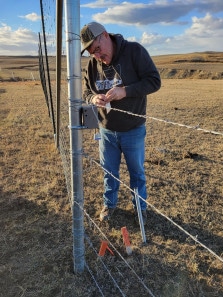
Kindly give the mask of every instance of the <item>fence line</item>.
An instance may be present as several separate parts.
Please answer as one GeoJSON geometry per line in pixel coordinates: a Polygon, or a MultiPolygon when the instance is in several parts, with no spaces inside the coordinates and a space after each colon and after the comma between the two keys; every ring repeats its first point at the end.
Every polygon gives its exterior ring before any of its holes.
{"type": "MultiPolygon", "coordinates": [[[[82,208],[83,211],[88,218],[93,224],[96,228],[110,244],[111,246],[116,252],[125,264],[133,273],[137,279],[143,286],[150,295],[150,296],[154,297],[153,293],[151,291],[146,285],[143,281],[138,275],[136,272],[124,258],[121,254],[116,248],[113,244],[104,233],[101,229],[94,221],[86,211],[86,210],[82,208]]],[[[80,204],[79,207],[81,208],[80,204]]]]}
{"type": "Polygon", "coordinates": [[[106,295],[104,295],[102,290],[95,278],[94,275],[89,266],[86,262],[85,264],[85,268],[86,267],[91,277],[96,285],[96,286],[98,289],[102,297],[103,296],[104,297],[106,295]]]}
{"type": "MultiPolygon", "coordinates": [[[[140,199],[147,203],[148,207],[149,206],[159,214],[170,222],[178,228],[187,235],[194,241],[200,245],[205,249],[208,251],[220,261],[223,263],[223,258],[222,258],[219,256],[213,251],[206,246],[197,239],[197,237],[192,235],[182,227],[175,222],[170,218],[164,214],[153,205],[139,195],[138,195],[140,199]]],[[[132,189],[127,185],[119,179],[115,177],[112,173],[103,168],[100,163],[95,160],[91,158],[86,154],[83,155],[88,158],[91,162],[96,164],[96,165],[100,167],[109,174],[115,179],[117,180],[128,189],[133,193],[134,193],[134,190],[132,189]]]]}
{"type": "MultiPolygon", "coordinates": [[[[100,261],[107,272],[109,276],[112,280],[115,286],[119,291],[121,295],[121,296],[125,296],[125,295],[120,287],[113,276],[112,275],[112,274],[104,262],[102,258],[103,257],[98,256],[98,252],[97,251],[94,247],[93,244],[88,236],[85,235],[85,238],[89,245],[93,250],[94,252],[97,256],[100,261]]],[[[85,213],[86,215],[86,212],[85,213]]]]}
{"type": "MultiPolygon", "coordinates": [[[[65,104],[61,108],[61,120],[60,133],[59,146],[61,158],[67,185],[67,190],[70,195],[71,190],[70,179],[70,150],[69,146],[68,123],[68,111],[65,104]]],[[[217,135],[223,135],[223,133],[209,130],[205,129],[202,129],[199,125],[195,126],[186,125],[170,121],[165,119],[161,119],[149,116],[143,116],[112,108],[114,110],[131,114],[131,115],[136,116],[145,117],[145,119],[149,119],[153,121],[157,121],[162,123],[171,124],[176,126],[183,127],[194,130],[217,135]]],[[[223,263],[223,259],[210,249],[201,243],[197,238],[197,237],[192,235],[177,224],[170,218],[161,212],[154,206],[146,201],[149,206],[159,214],[169,221],[170,223],[174,225],[187,235],[194,241],[205,249],[215,257],[223,263]]],[[[101,295],[104,296],[102,290],[94,277],[93,273],[90,269],[87,263],[84,264],[95,283],[101,295]]],[[[101,230],[97,225],[93,219],[88,215],[84,208],[81,208],[89,221],[91,221],[101,234],[107,238],[107,237],[101,230]]],[[[83,157],[84,156],[91,161],[90,162],[95,164],[104,170],[100,164],[92,158],[87,155],[83,153],[83,157]]],[[[139,276],[136,277],[140,279],[138,279],[143,286],[151,296],[154,296],[152,292],[146,286],[139,276]]],[[[67,91],[62,90],[63,94],[63,99],[67,97],[67,91]]],[[[131,191],[133,191],[126,185],[121,181],[119,182],[121,183],[131,191]]],[[[129,265],[124,258],[120,253],[120,257],[124,259],[127,264],[129,265]]],[[[114,283],[117,288],[116,281],[114,278],[114,283]]],[[[63,80],[68,80],[71,79],[67,77],[63,80]]],[[[110,243],[113,248],[115,248],[112,243],[110,243]]],[[[53,97],[55,99],[55,93],[53,97]]],[[[123,294],[122,290],[120,293],[123,294]]],[[[50,70],[51,72],[54,70],[50,70]]],[[[89,245],[91,246],[91,242],[89,245]]],[[[142,197],[139,198],[143,199],[142,197]]]]}
{"type": "MultiPolygon", "coordinates": [[[[60,131],[62,131],[60,136],[60,151],[63,163],[67,183],[68,193],[70,192],[70,181],[69,177],[70,173],[69,167],[70,163],[69,157],[70,151],[68,143],[67,126],[63,126],[60,131]]],[[[201,246],[214,256],[216,258],[223,263],[223,259],[210,249],[199,241],[196,236],[191,235],[191,234],[184,229],[173,221],[172,219],[168,217],[157,209],[156,207],[146,201],[147,204],[159,214],[165,218],[174,225],[187,235],[195,242],[201,246]]],[[[94,281],[100,292],[103,297],[104,295],[102,291],[94,276],[92,271],[90,269],[88,264],[86,262],[85,266],[94,281]]],[[[90,158],[84,153],[83,152],[83,156],[88,157],[86,158],[90,159],[91,163],[95,163],[104,170],[100,164],[96,161],[94,159],[90,158]]],[[[170,122],[163,120],[158,119],[151,117],[146,117],[152,120],[157,120],[160,122],[167,123],[165,122],[172,124],[172,122],[170,122]]],[[[142,285],[147,291],[150,295],[150,296],[154,296],[150,289],[146,287],[147,286],[143,283],[142,285]]],[[[182,127],[191,128],[191,127],[186,125],[178,124],[178,126],[182,127]]],[[[130,191],[132,191],[126,184],[121,181],[120,181],[125,187],[129,188],[130,191]]],[[[109,241],[112,247],[113,247],[115,251],[116,249],[113,244],[109,241]]],[[[89,219],[95,226],[95,223],[90,217],[89,219]]],[[[102,232],[101,234],[107,239],[107,236],[102,232]]],[[[200,131],[207,132],[203,129],[200,129],[200,131]]],[[[83,210],[86,216],[87,215],[85,210],[83,208],[83,210]]],[[[137,278],[139,278],[139,281],[142,281],[138,275],[137,278]]],[[[123,257],[120,255],[124,260],[127,264],[128,264],[123,257]]],[[[135,274],[136,273],[133,269],[133,273],[135,274]]],[[[143,199],[142,197],[139,198],[143,199]]]]}
{"type": "MultiPolygon", "coordinates": [[[[141,117],[146,119],[150,119],[152,120],[166,123],[179,126],[181,127],[185,127],[186,128],[195,130],[200,131],[207,133],[216,134],[214,135],[219,135],[223,136],[223,133],[201,128],[200,129],[199,124],[195,126],[193,126],[182,124],[175,122],[169,121],[171,120],[160,119],[158,118],[145,115],[134,114],[134,113],[127,111],[122,110],[115,108],[110,107],[109,109],[112,110],[124,113],[130,115],[138,117],[141,117]]],[[[104,106],[100,106],[98,107],[104,108],[104,106]]]]}
{"type": "MultiPolygon", "coordinates": [[[[70,192],[70,188],[69,175],[70,175],[69,168],[69,148],[67,145],[67,139],[66,130],[64,130],[64,134],[60,132],[60,151],[61,155],[67,183],[68,193],[70,192]]],[[[176,223],[170,218],[161,212],[154,206],[146,201],[147,204],[159,214],[165,218],[179,229],[188,236],[195,242],[201,246],[214,256],[216,258],[223,263],[223,259],[197,239],[197,237],[192,235],[176,223]]],[[[197,130],[204,132],[208,132],[213,134],[223,135],[220,133],[212,133],[214,131],[211,131],[203,129],[198,129],[191,126],[176,123],[172,122],[151,117],[146,117],[149,118],[149,119],[165,123],[167,123],[180,126],[181,127],[185,127],[190,129],[197,130]]],[[[101,295],[101,296],[105,296],[100,286],[97,282],[94,276],[93,271],[91,271],[89,265],[85,262],[85,266],[91,276],[101,295]]],[[[150,295],[151,296],[155,296],[147,286],[143,283],[142,284],[142,285],[147,291],[150,295]]],[[[103,169],[100,164],[96,161],[92,159],[91,160],[92,163],[95,163],[103,169]]],[[[117,288],[117,283],[115,279],[111,276],[113,280],[115,288],[116,286],[117,288]]],[[[125,296],[121,289],[118,286],[121,296],[125,296]]],[[[128,186],[120,181],[124,186],[128,188],[128,186]]],[[[112,243],[111,242],[111,246],[116,250],[116,249],[112,243]]],[[[143,282],[137,274],[137,278],[143,282]]],[[[124,260],[124,262],[128,264],[122,256],[121,256],[124,260]]],[[[135,274],[136,273],[133,269],[133,273],[135,274]]],[[[85,153],[83,155],[86,157],[85,153]]],[[[85,213],[86,214],[85,210],[83,210],[85,213]]],[[[143,199],[142,197],[139,198],[143,199]]],[[[106,235],[105,238],[107,238],[106,235]]]]}

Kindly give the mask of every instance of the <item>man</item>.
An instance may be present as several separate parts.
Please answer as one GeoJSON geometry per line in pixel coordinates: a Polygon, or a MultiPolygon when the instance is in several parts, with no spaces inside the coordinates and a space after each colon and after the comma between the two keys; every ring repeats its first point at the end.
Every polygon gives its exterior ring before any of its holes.
{"type": "MultiPolygon", "coordinates": [[[[125,158],[130,177],[130,186],[132,190],[138,189],[140,200],[143,221],[145,225],[147,216],[146,211],[147,205],[145,201],[147,197],[146,186],[146,181],[144,169],[145,145],[144,146],[146,131],[145,124],[146,116],[147,95],[156,91],[160,88],[161,84],[160,76],[150,56],[144,47],[135,42],[130,42],[124,39],[122,35],[108,33],[102,24],[91,22],[83,27],[81,31],[82,54],[86,49],[91,57],[88,63],[84,78],[83,93],[83,99],[87,102],[98,106],[99,114],[99,126],[101,139],[99,141],[100,162],[104,169],[104,206],[101,211],[100,216],[101,221],[108,220],[113,213],[118,201],[119,179],[119,170],[122,153],[125,158]],[[109,103],[112,109],[107,109],[109,103]]],[[[137,214],[134,196],[134,192],[132,192],[132,199],[135,215],[137,214]]]]}

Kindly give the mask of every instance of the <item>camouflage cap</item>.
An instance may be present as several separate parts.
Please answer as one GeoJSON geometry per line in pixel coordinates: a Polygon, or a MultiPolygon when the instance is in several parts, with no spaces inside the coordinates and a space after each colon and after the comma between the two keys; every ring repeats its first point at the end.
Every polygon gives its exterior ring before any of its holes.
{"type": "Polygon", "coordinates": [[[96,22],[92,22],[88,24],[86,24],[81,30],[81,34],[80,36],[81,38],[82,47],[81,56],[85,50],[92,44],[96,37],[100,35],[102,32],[106,31],[103,25],[100,24],[96,22]]]}

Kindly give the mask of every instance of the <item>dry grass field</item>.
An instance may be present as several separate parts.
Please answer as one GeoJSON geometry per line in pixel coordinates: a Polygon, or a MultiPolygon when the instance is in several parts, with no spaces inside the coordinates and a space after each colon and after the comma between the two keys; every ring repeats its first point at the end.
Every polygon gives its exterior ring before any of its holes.
{"type": "MultiPolygon", "coordinates": [[[[102,205],[103,173],[101,169],[88,159],[83,158],[84,208],[94,223],[85,216],[85,231],[97,253],[86,242],[85,253],[86,261],[99,285],[99,290],[87,269],[81,274],[73,274],[71,215],[70,204],[60,156],[55,147],[53,132],[38,74],[38,59],[30,57],[0,57],[0,225],[0,297],[46,297],[151,296],[147,288],[157,297],[219,297],[223,296],[223,145],[223,53],[196,53],[194,54],[153,57],[162,77],[162,89],[148,97],[147,122],[146,157],[145,167],[147,176],[148,200],[148,222],[145,229],[147,244],[143,245],[140,230],[134,221],[131,208],[130,191],[124,186],[129,184],[128,176],[124,160],[121,165],[120,177],[124,184],[120,185],[119,205],[111,222],[105,224],[99,223],[98,216],[102,205]],[[115,286],[97,255],[103,237],[96,226],[105,234],[117,250],[114,257],[108,253],[103,257],[103,261],[110,270],[119,287],[115,286]],[[127,225],[133,250],[132,256],[127,256],[123,244],[120,228],[127,225]],[[202,246],[186,234],[185,230],[204,245],[202,246]],[[219,135],[202,131],[202,129],[219,132],[219,135]],[[128,268],[119,253],[132,268],[128,268]],[[186,125],[200,128],[189,129],[186,125]],[[173,123],[185,124],[181,126],[173,123]]],[[[83,149],[91,158],[98,160],[98,144],[93,138],[94,130],[83,130],[83,149]]]]}

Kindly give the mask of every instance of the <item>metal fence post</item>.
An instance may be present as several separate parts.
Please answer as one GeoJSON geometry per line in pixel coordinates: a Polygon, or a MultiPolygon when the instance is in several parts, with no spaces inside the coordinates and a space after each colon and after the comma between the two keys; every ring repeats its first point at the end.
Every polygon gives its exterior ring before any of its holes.
{"type": "Polygon", "coordinates": [[[70,139],[71,176],[71,194],[72,214],[73,246],[74,268],[74,272],[83,272],[85,264],[84,234],[83,209],[83,185],[82,150],[82,131],[80,115],[80,109],[82,104],[81,91],[82,87],[81,82],[81,56],[80,33],[80,1],[69,0],[65,0],[64,4],[65,12],[66,41],[67,57],[68,98],[69,106],[69,117],[70,139]]]}

